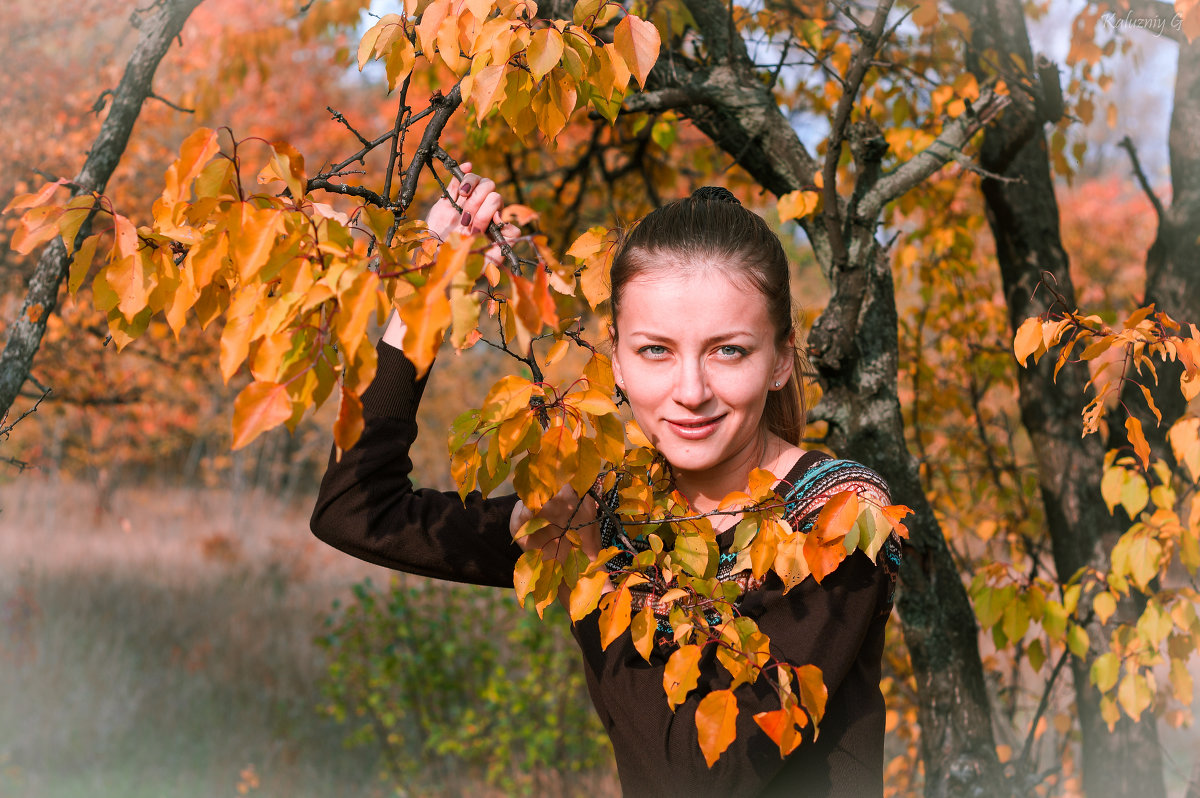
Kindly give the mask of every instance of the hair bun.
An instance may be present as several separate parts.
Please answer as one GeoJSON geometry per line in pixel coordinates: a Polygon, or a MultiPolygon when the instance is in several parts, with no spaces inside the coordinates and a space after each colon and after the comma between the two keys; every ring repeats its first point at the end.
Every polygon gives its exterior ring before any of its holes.
{"type": "Polygon", "coordinates": [[[726,188],[718,186],[702,186],[694,191],[691,195],[691,199],[718,202],[725,202],[741,206],[741,204],[737,197],[726,188]]]}

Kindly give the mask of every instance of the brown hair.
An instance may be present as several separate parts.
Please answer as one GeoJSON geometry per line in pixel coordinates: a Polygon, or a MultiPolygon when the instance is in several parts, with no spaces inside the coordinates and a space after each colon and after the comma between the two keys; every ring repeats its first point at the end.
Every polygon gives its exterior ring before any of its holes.
{"type": "MultiPolygon", "coordinates": [[[[742,206],[732,193],[721,187],[702,187],[685,199],[676,200],[653,211],[627,231],[619,243],[611,266],[611,309],[614,329],[624,287],[631,279],[658,269],[676,268],[680,263],[703,260],[752,285],[766,300],[769,318],[776,329],[776,346],[788,346],[788,339],[795,330],[787,257],[778,238],[761,217],[742,206]]],[[[768,393],[762,421],[768,430],[791,444],[799,444],[804,434],[806,411],[802,382],[806,361],[799,346],[793,346],[794,366],[787,384],[768,393]]]]}

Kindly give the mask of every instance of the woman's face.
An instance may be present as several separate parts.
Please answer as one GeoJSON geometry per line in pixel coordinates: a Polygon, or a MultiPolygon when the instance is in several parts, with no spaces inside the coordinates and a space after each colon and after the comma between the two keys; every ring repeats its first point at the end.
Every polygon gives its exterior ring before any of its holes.
{"type": "Polygon", "coordinates": [[[769,320],[766,299],[753,287],[731,280],[720,269],[703,265],[636,277],[624,285],[615,325],[614,373],[642,430],[672,466],[678,477],[695,484],[732,485],[727,490],[744,489],[748,471],[759,465],[764,439],[759,429],[768,392],[789,378],[793,360],[790,350],[775,345],[776,331],[769,320]]]}

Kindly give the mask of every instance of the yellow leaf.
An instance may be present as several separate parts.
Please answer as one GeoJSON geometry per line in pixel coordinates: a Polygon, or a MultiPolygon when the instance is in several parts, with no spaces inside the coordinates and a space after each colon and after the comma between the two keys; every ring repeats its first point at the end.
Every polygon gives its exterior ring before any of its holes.
{"type": "Polygon", "coordinates": [[[1121,680],[1117,690],[1117,699],[1119,704],[1128,716],[1136,722],[1140,719],[1141,714],[1150,706],[1153,696],[1146,679],[1142,674],[1134,672],[1127,672],[1121,680]]]}
{"type": "MultiPolygon", "coordinates": [[[[784,593],[802,582],[811,572],[805,553],[806,534],[789,530],[777,537],[775,543],[775,553],[772,567],[784,583],[784,593]]],[[[760,536],[767,525],[763,523],[760,527],[760,536]]],[[[754,559],[754,547],[752,546],[751,553],[754,559]]]]}
{"type": "Polygon", "coordinates": [[[69,269],[68,290],[70,294],[75,295],[84,281],[92,265],[100,236],[95,233],[84,240],[77,251],[73,255],[69,269]]]}
{"type": "Polygon", "coordinates": [[[536,386],[528,380],[517,375],[507,375],[494,384],[487,394],[481,407],[480,421],[484,424],[494,424],[529,410],[529,402],[535,391],[536,386]]]}
{"type": "Polygon", "coordinates": [[[593,574],[582,576],[571,591],[569,602],[569,612],[572,622],[577,622],[595,609],[601,597],[604,585],[608,582],[608,575],[606,571],[600,571],[593,574]]]}
{"type": "Polygon", "coordinates": [[[1185,465],[1192,478],[1193,482],[1200,482],[1200,417],[1193,416],[1179,420],[1170,429],[1168,436],[1176,461],[1185,465]]]}
{"type": "Polygon", "coordinates": [[[828,698],[828,689],[823,680],[822,671],[817,666],[809,664],[798,666],[793,666],[792,670],[795,674],[800,693],[801,703],[811,717],[814,724],[819,724],[825,712],[828,698]]]}
{"type": "Polygon", "coordinates": [[[283,424],[292,414],[291,402],[285,385],[266,382],[253,382],[243,389],[235,399],[233,419],[233,449],[239,449],[247,445],[262,433],[283,424]]]}
{"type": "Polygon", "coordinates": [[[558,65],[563,53],[564,45],[562,34],[553,27],[546,27],[534,32],[526,53],[527,64],[535,81],[539,81],[554,68],[558,65]]]}
{"type": "Polygon", "coordinates": [[[1121,503],[1121,493],[1127,479],[1127,470],[1120,466],[1109,466],[1104,472],[1100,487],[1102,496],[1111,515],[1114,511],[1116,506],[1121,503]]]}
{"type": "Polygon", "coordinates": [[[657,622],[651,606],[645,605],[632,619],[630,629],[634,644],[637,651],[648,662],[654,646],[654,636],[657,630],[657,622]]]}
{"type": "Polygon", "coordinates": [[[700,701],[695,715],[699,744],[708,766],[711,767],[734,739],[736,735],[736,721],[738,710],[736,698],[731,690],[717,690],[708,694],[700,701]]]}
{"type": "Polygon", "coordinates": [[[1019,364],[1023,366],[1027,365],[1028,357],[1036,353],[1040,350],[1044,351],[1044,346],[1040,320],[1035,317],[1026,319],[1017,330],[1014,341],[1014,352],[1019,364]]]}
{"type": "MultiPolygon", "coordinates": [[[[1105,591],[1097,594],[1093,600],[1093,607],[1097,618],[1101,624],[1106,624],[1108,620],[1116,612],[1116,601],[1114,597],[1110,592],[1105,591]]],[[[1102,691],[1109,688],[1101,688],[1102,691]]]]}
{"type": "Polygon", "coordinates": [[[697,686],[699,675],[699,662],[702,650],[699,645],[690,644],[681,646],[672,653],[664,669],[663,684],[671,710],[684,701],[689,693],[697,686]]]}
{"type": "Polygon", "coordinates": [[[412,70],[415,62],[416,54],[414,46],[405,35],[399,35],[393,42],[385,60],[385,73],[388,81],[389,91],[393,90],[412,70]]]}
{"type": "Polygon", "coordinates": [[[626,15],[617,25],[614,31],[614,46],[632,75],[637,79],[639,86],[644,88],[647,76],[659,56],[660,36],[654,24],[631,15],[626,15]]]}
{"type": "Polygon", "coordinates": [[[477,123],[482,123],[484,118],[492,108],[504,98],[501,88],[504,84],[505,73],[509,68],[508,64],[492,64],[484,67],[475,75],[471,90],[471,99],[475,106],[477,123]]]}

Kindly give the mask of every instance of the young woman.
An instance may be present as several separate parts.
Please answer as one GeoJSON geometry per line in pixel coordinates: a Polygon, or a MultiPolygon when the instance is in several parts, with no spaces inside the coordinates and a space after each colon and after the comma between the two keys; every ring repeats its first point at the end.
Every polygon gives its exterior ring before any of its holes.
{"type": "MultiPolygon", "coordinates": [[[[880,505],[889,503],[883,480],[863,466],[799,448],[804,418],[786,255],[768,226],[723,189],[705,189],[653,212],[632,228],[619,248],[611,270],[613,373],[640,427],[670,465],[678,488],[698,513],[712,510],[729,491],[745,489],[750,471],[759,466],[782,476],[776,488],[793,529],[808,530],[828,497],[849,489],[880,505]]],[[[731,683],[710,650],[702,660],[698,688],[672,712],[663,693],[663,670],[672,647],[659,643],[648,663],[637,652],[628,632],[602,650],[596,611],[571,627],[582,653],[591,699],[611,739],[623,792],[627,796],[881,796],[885,708],[879,686],[885,624],[890,613],[900,546],[893,536],[875,563],[858,550],[818,585],[811,577],[786,593],[774,573],[756,581],[748,571],[733,573],[733,557],[723,557],[718,578],[738,580],[745,590],[737,608],[771,638],[773,655],[790,663],[820,666],[830,694],[820,732],[785,758],[753,721],[754,713],[779,708],[767,680],[738,688],[737,738],[710,770],[699,749],[694,721],[696,706],[707,693],[731,683]]],[[[514,544],[511,534],[532,514],[513,496],[487,498],[412,489],[408,451],[417,434],[415,415],[424,385],[400,350],[404,331],[394,315],[379,347],[379,372],[363,397],[365,428],[360,442],[328,466],[311,523],[317,537],[360,558],[404,571],[449,580],[511,588],[515,562],[525,548],[551,545],[549,533],[514,544]]],[[[429,215],[430,228],[444,235],[455,228],[481,233],[503,204],[492,183],[470,174],[448,187],[460,197],[461,215],[442,199],[429,215]]],[[[592,524],[582,535],[589,556],[612,544],[627,550],[608,566],[619,567],[647,544],[610,524],[592,524]]],[[[568,488],[540,511],[553,522],[564,524],[579,502],[568,488]]],[[[723,551],[731,545],[734,517],[713,516],[723,551]]],[[[636,597],[639,607],[663,590],[651,585],[636,597]]],[[[586,498],[582,512],[594,515],[595,506],[586,498]]]]}

